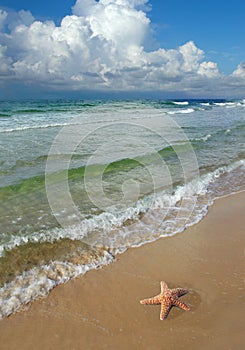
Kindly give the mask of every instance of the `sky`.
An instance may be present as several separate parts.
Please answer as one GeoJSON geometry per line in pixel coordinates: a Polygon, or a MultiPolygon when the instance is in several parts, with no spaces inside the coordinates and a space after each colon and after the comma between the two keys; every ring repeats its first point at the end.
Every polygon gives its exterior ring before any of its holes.
{"type": "Polygon", "coordinates": [[[167,0],[62,0],[56,1],[0,0],[0,99],[12,98],[83,97],[110,97],[205,98],[245,98],[245,0],[226,1],[216,0],[199,1],[195,0],[167,0]]]}

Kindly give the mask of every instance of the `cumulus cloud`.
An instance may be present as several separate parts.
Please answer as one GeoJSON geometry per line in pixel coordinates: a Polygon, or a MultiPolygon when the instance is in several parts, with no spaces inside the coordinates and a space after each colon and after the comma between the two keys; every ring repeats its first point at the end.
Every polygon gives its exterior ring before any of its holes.
{"type": "Polygon", "coordinates": [[[236,70],[232,73],[232,76],[238,78],[245,79],[245,61],[243,62],[241,62],[238,66],[236,70]]]}
{"type": "MultiPolygon", "coordinates": [[[[146,41],[149,37],[151,23],[147,15],[148,0],[77,0],[70,15],[63,18],[59,26],[50,21],[43,22],[35,20],[29,11],[23,11],[13,14],[0,10],[0,78],[3,85],[6,79],[18,80],[55,89],[76,90],[82,89],[110,91],[114,90],[125,91],[163,90],[168,91],[180,90],[193,91],[203,84],[211,83],[215,86],[217,82],[226,79],[219,71],[216,63],[204,61],[205,56],[203,51],[197,47],[192,40],[177,48],[166,50],[162,48],[154,51],[146,51],[146,41]]],[[[244,64],[240,64],[229,79],[244,78],[245,74],[244,64]]]]}

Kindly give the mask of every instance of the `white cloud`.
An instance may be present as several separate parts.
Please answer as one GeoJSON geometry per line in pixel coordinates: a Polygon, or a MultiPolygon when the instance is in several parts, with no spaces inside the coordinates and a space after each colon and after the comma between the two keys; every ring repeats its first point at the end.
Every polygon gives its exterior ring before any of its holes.
{"type": "Polygon", "coordinates": [[[183,64],[183,70],[187,72],[189,72],[196,71],[198,68],[200,60],[202,59],[204,55],[203,51],[196,47],[194,43],[194,42],[191,41],[186,44],[180,47],[179,50],[183,58],[184,63],[183,64]]]}
{"type": "Polygon", "coordinates": [[[219,75],[218,66],[217,68],[217,63],[212,62],[208,62],[204,61],[199,65],[198,72],[201,75],[206,76],[211,78],[214,77],[218,77],[219,75]]]}
{"type": "Polygon", "coordinates": [[[6,76],[10,73],[10,69],[12,61],[10,57],[9,59],[6,54],[7,48],[8,47],[2,46],[0,44],[0,79],[2,75],[3,76],[7,77],[6,76]]]}
{"type": "MultiPolygon", "coordinates": [[[[147,52],[144,48],[150,32],[150,22],[145,10],[148,0],[102,0],[98,2],[94,0],[77,0],[72,10],[72,15],[64,17],[60,25],[56,26],[52,21],[43,22],[35,21],[29,11],[21,11],[15,14],[0,10],[0,76],[3,85],[6,76],[10,79],[22,81],[55,89],[76,90],[82,89],[93,90],[123,90],[127,91],[136,90],[195,91],[208,82],[208,86],[216,86],[220,81],[224,85],[225,78],[219,71],[216,63],[203,61],[205,57],[204,52],[196,46],[192,40],[177,48],[166,50],[162,48],[154,51],[147,52]],[[6,33],[6,24],[9,28],[6,33]]],[[[245,77],[244,67],[241,63],[228,80],[245,77]]]]}
{"type": "Polygon", "coordinates": [[[101,0],[98,2],[94,0],[77,0],[75,4],[72,9],[74,14],[78,16],[87,16],[92,14],[96,12],[97,11],[101,11],[102,8],[105,8],[111,6],[115,6],[123,8],[134,9],[138,7],[141,7],[148,3],[148,0],[101,0]]]}
{"type": "Polygon", "coordinates": [[[244,79],[245,79],[245,62],[241,62],[238,66],[236,70],[232,73],[232,76],[237,78],[244,79]]]}

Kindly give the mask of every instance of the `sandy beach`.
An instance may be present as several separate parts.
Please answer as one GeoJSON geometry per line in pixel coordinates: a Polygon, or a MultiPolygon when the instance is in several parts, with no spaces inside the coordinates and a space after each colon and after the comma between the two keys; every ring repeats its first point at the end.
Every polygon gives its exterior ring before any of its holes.
{"type": "Polygon", "coordinates": [[[244,349],[245,338],[244,327],[245,300],[244,295],[244,254],[245,240],[244,235],[245,191],[241,193],[217,200],[213,206],[209,208],[209,213],[202,221],[173,237],[163,238],[153,243],[130,249],[125,253],[116,257],[115,262],[98,270],[94,270],[64,285],[55,288],[47,298],[34,302],[26,309],[0,321],[0,338],[2,350],[21,350],[106,349],[196,349],[235,350],[244,349]],[[182,287],[191,291],[180,299],[191,306],[191,311],[186,311],[173,307],[166,321],[159,321],[160,305],[140,305],[139,300],[159,294],[161,280],[165,280],[171,288],[182,287]]]}

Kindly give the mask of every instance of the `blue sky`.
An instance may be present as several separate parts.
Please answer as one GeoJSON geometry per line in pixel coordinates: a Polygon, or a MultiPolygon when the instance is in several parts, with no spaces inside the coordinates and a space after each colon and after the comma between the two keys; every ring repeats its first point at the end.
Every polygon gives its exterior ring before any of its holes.
{"type": "Polygon", "coordinates": [[[86,95],[106,94],[147,95],[152,96],[156,95],[182,97],[204,97],[245,98],[245,23],[244,19],[245,7],[245,0],[235,0],[231,2],[208,0],[202,2],[194,0],[190,1],[122,0],[62,0],[56,1],[0,0],[0,93],[3,98],[18,94],[24,97],[30,95],[78,95],[86,92],[86,95]]]}

